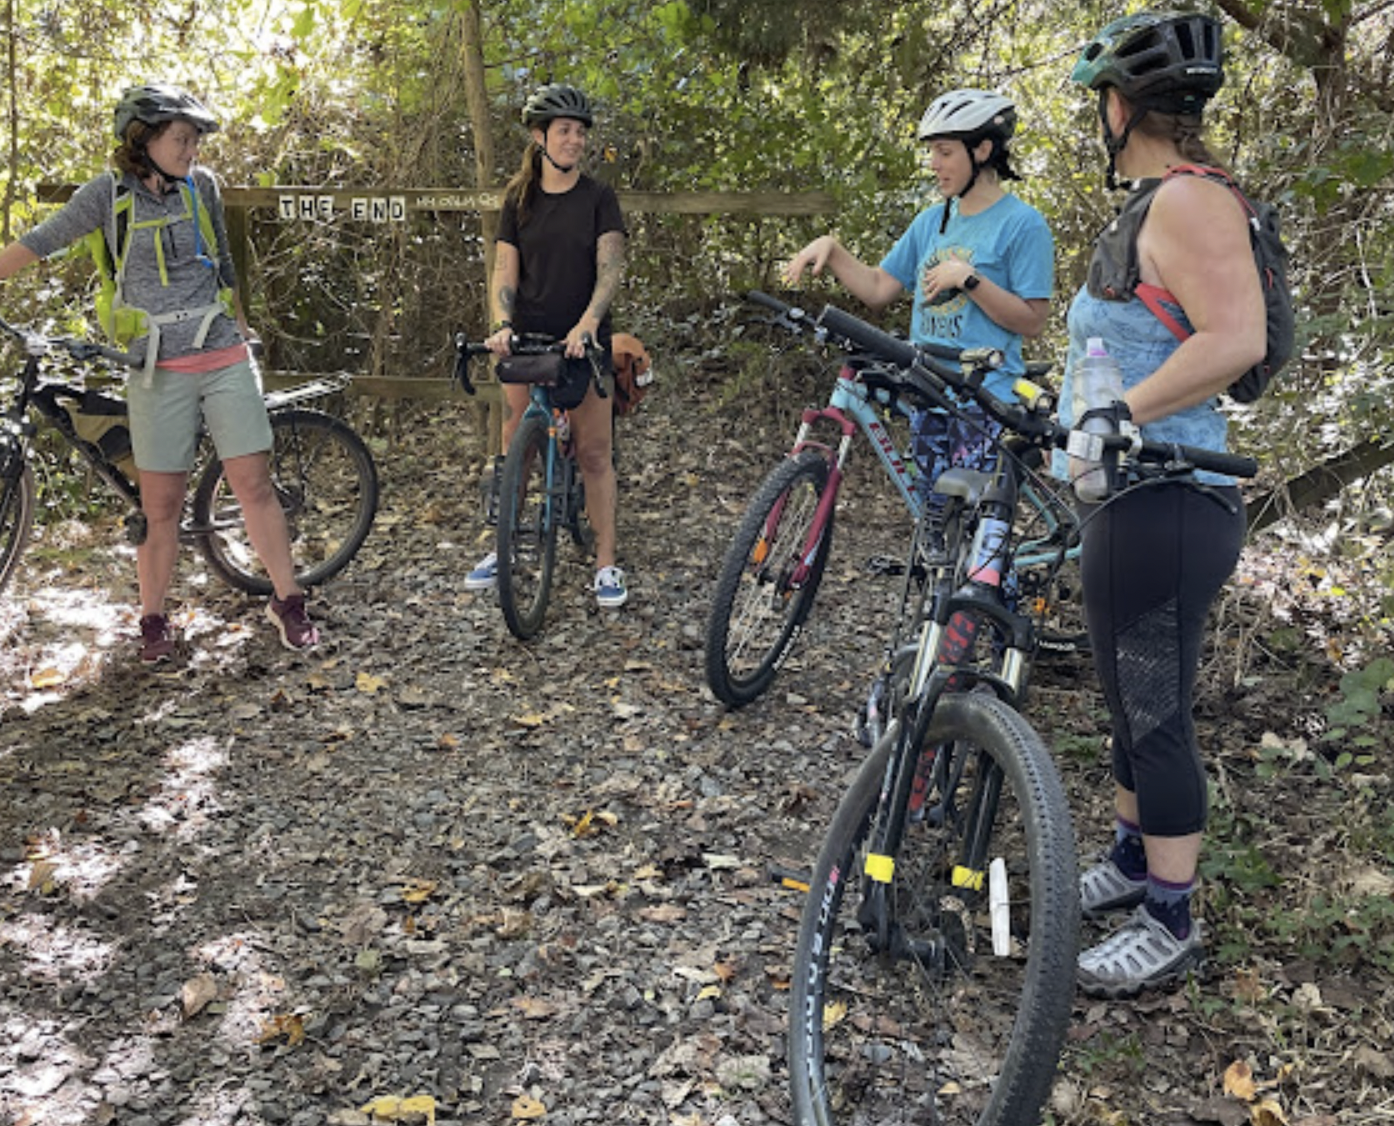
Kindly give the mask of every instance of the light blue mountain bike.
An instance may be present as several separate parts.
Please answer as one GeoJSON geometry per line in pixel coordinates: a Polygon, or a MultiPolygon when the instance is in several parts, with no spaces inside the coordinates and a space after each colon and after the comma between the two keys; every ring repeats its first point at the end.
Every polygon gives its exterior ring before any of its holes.
{"type": "MultiPolygon", "coordinates": [[[[768,474],[750,501],[726,555],[712,598],[706,638],[706,675],[713,694],[731,708],[746,705],[765,693],[805,627],[831,550],[836,502],[855,434],[863,433],[909,514],[909,526],[917,523],[923,506],[922,473],[913,458],[901,452],[887,424],[896,416],[908,420],[919,405],[903,370],[833,334],[803,310],[755,290],[746,296],[771,312],[770,323],[822,346],[835,346],[845,357],[826,406],[806,409],[789,455],[768,474]]],[[[1025,472],[1020,483],[1021,501],[1013,562],[1019,605],[1035,619],[1037,652],[1074,653],[1088,650],[1077,576],[1078,528],[1072,508],[1048,477],[1025,472]]],[[[892,574],[907,564],[878,558],[868,563],[872,570],[892,574]]],[[[1042,375],[1050,365],[1031,365],[1028,376],[1042,375]]],[[[959,363],[959,352],[945,349],[942,359],[959,363]]]]}

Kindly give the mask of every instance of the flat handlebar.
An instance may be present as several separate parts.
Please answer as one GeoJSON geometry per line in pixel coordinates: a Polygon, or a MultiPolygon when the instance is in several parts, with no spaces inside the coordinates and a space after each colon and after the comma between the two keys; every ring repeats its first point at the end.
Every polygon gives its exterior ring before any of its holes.
{"type": "MultiPolygon", "coordinates": [[[[915,344],[893,336],[836,306],[826,305],[816,317],[758,291],[749,292],[747,298],[774,311],[801,328],[807,325],[821,341],[834,336],[857,350],[899,367],[909,383],[926,399],[943,404],[955,395],[972,397],[995,421],[1041,448],[1065,449],[1070,431],[1055,420],[1019,402],[1002,400],[987,390],[983,381],[1005,361],[1002,353],[994,348],[957,350],[940,345],[915,344]]],[[[1122,452],[1138,462],[1159,465],[1178,472],[1188,467],[1240,478],[1255,477],[1258,467],[1254,458],[1175,444],[1141,441],[1125,435],[1104,435],[1104,449],[1122,452]]]]}

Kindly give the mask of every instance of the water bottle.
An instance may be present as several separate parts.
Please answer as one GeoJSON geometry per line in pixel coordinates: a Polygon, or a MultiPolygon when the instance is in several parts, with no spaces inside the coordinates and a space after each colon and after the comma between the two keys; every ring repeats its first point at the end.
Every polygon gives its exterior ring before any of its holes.
{"type": "MultiPolygon", "coordinates": [[[[1117,424],[1108,417],[1096,417],[1079,422],[1089,410],[1108,407],[1123,398],[1121,371],[1115,359],[1108,354],[1101,338],[1093,337],[1087,340],[1086,354],[1074,371],[1072,400],[1077,429],[1089,434],[1112,435],[1117,433],[1117,424]]],[[[1075,433],[1071,435],[1069,447],[1069,473],[1076,495],[1085,502],[1098,504],[1108,496],[1111,476],[1101,444],[1075,433]]],[[[1115,452],[1107,456],[1116,461],[1115,452]]]]}

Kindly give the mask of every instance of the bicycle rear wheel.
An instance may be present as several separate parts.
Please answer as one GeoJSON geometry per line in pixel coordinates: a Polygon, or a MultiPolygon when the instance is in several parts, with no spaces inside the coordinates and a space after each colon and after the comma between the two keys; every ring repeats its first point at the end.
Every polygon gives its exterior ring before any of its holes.
{"type": "Polygon", "coordinates": [[[539,417],[524,417],[510,444],[502,473],[497,538],[499,603],[509,630],[521,640],[529,640],[539,631],[546,613],[555,565],[559,515],[552,507],[562,499],[549,497],[547,459],[550,440],[548,423],[539,417]]]}
{"type": "MultiPolygon", "coordinates": [[[[36,486],[30,466],[22,460],[23,452],[17,445],[13,450],[14,463],[12,467],[16,472],[0,477],[0,590],[4,589],[11,579],[28,544],[33,524],[36,496],[36,486]]],[[[5,450],[6,457],[10,457],[10,450],[5,450]]]]}
{"type": "Polygon", "coordinates": [[[753,497],[732,542],[715,589],[706,637],[706,673],[712,692],[725,704],[737,708],[753,701],[767,690],[810,613],[832,543],[833,523],[831,512],[809,557],[803,553],[829,476],[829,464],[819,452],[809,451],[780,463],[765,479],[753,497]]]}
{"type": "Polygon", "coordinates": [[[863,874],[869,839],[898,726],[872,750],[835,814],[816,866],[799,933],[790,1006],[790,1090],[797,1124],[858,1124],[922,1123],[998,1126],[1037,1122],[1053,1080],[1073,1001],[1079,913],[1074,839],[1064,794],[1048,751],[1024,719],[995,696],[964,694],[943,697],[923,742],[936,753],[923,819],[907,826],[890,885],[875,885],[863,874]],[[1010,906],[994,952],[991,863],[999,858],[1006,872],[995,884],[1010,906]],[[888,941],[878,943],[873,890],[883,888],[888,941]]]}
{"type": "MultiPolygon", "coordinates": [[[[304,408],[275,411],[270,416],[273,438],[269,464],[273,487],[285,515],[297,582],[306,589],[320,584],[345,569],[367,538],[378,508],[379,488],[374,461],[365,443],[345,422],[321,412],[304,408]]],[[[213,573],[232,587],[256,595],[270,595],[273,585],[247,534],[241,507],[225,478],[221,461],[215,458],[202,473],[193,502],[194,536],[213,573]]]]}

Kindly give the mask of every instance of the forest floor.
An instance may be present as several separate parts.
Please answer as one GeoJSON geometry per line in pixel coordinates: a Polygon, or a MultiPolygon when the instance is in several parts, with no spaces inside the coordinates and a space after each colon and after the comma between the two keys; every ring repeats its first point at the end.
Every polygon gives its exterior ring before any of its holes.
{"type": "MultiPolygon", "coordinates": [[[[864,753],[849,733],[881,646],[893,584],[868,579],[862,561],[900,548],[901,524],[860,454],[843,495],[835,550],[810,629],[766,698],[730,714],[704,688],[702,653],[709,594],[729,536],[755,484],[789,442],[792,400],[718,403],[719,374],[671,364],[637,418],[623,424],[621,539],[632,599],[622,612],[596,611],[587,567],[568,546],[542,641],[525,647],[509,637],[492,596],[464,593],[461,577],[486,545],[478,519],[481,454],[458,407],[409,413],[399,433],[375,439],[384,491],[376,528],[356,563],[313,602],[327,642],[307,657],[281,651],[255,603],[226,592],[186,555],[176,596],[189,659],[171,675],[152,675],[134,662],[134,561],[109,520],[48,526],[0,608],[0,1120],[4,1126],[313,1126],[361,1123],[374,1100],[406,1097],[397,1114],[431,1106],[437,1125],[525,1120],[725,1126],[787,1123],[785,1010],[800,897],[767,879],[771,863],[807,870],[837,797],[864,753]]],[[[1114,1004],[1079,998],[1047,1121],[1161,1126],[1394,1123],[1394,818],[1387,747],[1394,720],[1387,688],[1342,675],[1367,667],[1390,638],[1349,610],[1338,566],[1305,564],[1293,544],[1270,534],[1249,549],[1219,613],[1196,718],[1213,785],[1201,907],[1212,934],[1211,972],[1185,989],[1114,1004]]],[[[1105,717],[1088,662],[1038,667],[1029,715],[1060,763],[1086,856],[1110,836],[1105,717]]]]}

